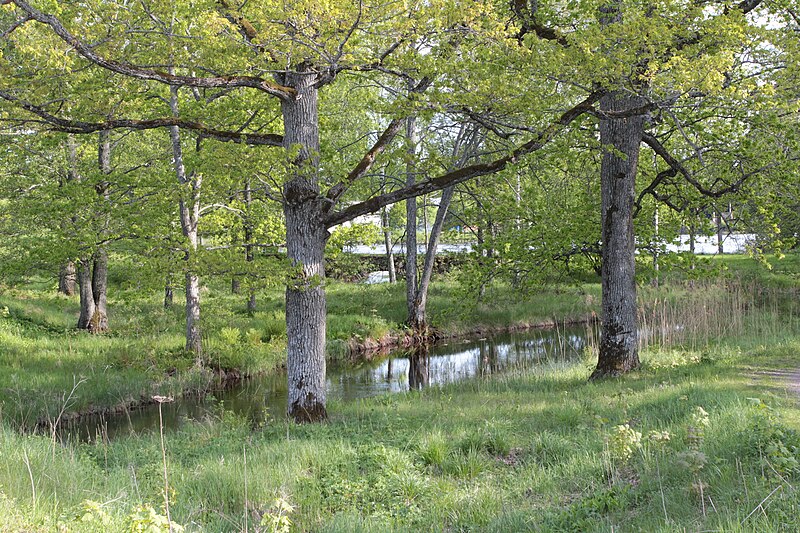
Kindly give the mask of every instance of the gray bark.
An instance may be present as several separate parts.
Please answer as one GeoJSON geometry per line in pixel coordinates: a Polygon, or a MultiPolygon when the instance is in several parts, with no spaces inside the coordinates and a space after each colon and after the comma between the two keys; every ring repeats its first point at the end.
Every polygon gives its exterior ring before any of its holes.
{"type": "Polygon", "coordinates": [[[387,259],[388,270],[389,274],[389,282],[393,284],[396,282],[396,270],[393,252],[393,248],[391,236],[391,230],[389,224],[389,215],[388,210],[385,206],[382,210],[381,220],[384,237],[384,242],[387,259]]]}
{"type": "MultiPolygon", "coordinates": [[[[197,249],[198,243],[198,224],[200,213],[200,193],[202,182],[202,177],[195,173],[187,174],[182,150],[180,129],[177,125],[169,128],[175,174],[179,184],[185,188],[187,193],[182,194],[179,203],[179,210],[182,232],[188,242],[186,253],[184,258],[187,264],[185,278],[186,350],[195,354],[196,361],[198,365],[202,364],[202,333],[200,321],[201,314],[200,291],[200,283],[198,275],[191,266],[191,259],[197,249]]],[[[178,90],[177,86],[170,86],[170,109],[174,117],[179,116],[178,99],[178,90]]]]}
{"type": "MultiPolygon", "coordinates": [[[[107,287],[108,257],[105,249],[101,244],[91,258],[85,257],[80,260],[79,274],[80,294],[80,314],[78,324],[78,329],[85,329],[94,334],[105,332],[109,329],[107,310],[107,287]]],[[[100,132],[98,150],[98,165],[103,175],[108,175],[112,172],[111,163],[111,151],[110,132],[105,130],[100,132]]],[[[103,180],[95,186],[96,193],[108,201],[108,182],[103,180]]]]}
{"type": "MultiPolygon", "coordinates": [[[[406,250],[405,267],[406,289],[407,316],[412,318],[415,314],[414,303],[416,301],[417,285],[417,208],[416,197],[406,199],[406,250]]],[[[416,145],[416,118],[412,116],[407,118],[406,131],[408,159],[406,173],[406,186],[413,186],[416,180],[415,169],[416,145]]]]}
{"type": "Polygon", "coordinates": [[[287,362],[288,392],[288,415],[297,422],[315,422],[327,418],[325,373],[326,317],[326,299],[324,287],[324,249],[328,234],[324,224],[325,202],[319,195],[318,172],[319,140],[316,78],[310,69],[284,74],[284,84],[297,90],[297,98],[282,100],[281,105],[285,131],[284,146],[297,152],[293,165],[293,177],[284,185],[287,255],[295,269],[286,288],[287,362]]]}
{"type": "Polygon", "coordinates": [[[67,296],[71,296],[75,294],[77,290],[77,276],[75,263],[70,260],[63,264],[59,274],[59,279],[58,292],[67,296]]]}
{"type": "Polygon", "coordinates": [[[78,262],[78,276],[80,295],[80,313],[77,326],[80,329],[88,330],[93,317],[95,313],[95,302],[92,290],[92,277],[91,268],[92,262],[89,257],[83,257],[78,262]]]}
{"type": "Polygon", "coordinates": [[[164,296],[164,300],[163,304],[165,309],[168,309],[172,307],[174,302],[174,291],[171,280],[169,276],[165,284],[164,296]]]}
{"type": "Polygon", "coordinates": [[[93,259],[92,280],[92,294],[95,305],[94,314],[91,320],[88,328],[91,333],[98,333],[108,331],[109,327],[108,323],[107,306],[107,286],[108,258],[105,249],[101,248],[97,250],[93,259]]]}
{"type": "MultiPolygon", "coordinates": [[[[625,118],[600,118],[600,141],[605,148],[601,164],[602,286],[602,329],[597,366],[591,378],[620,375],[639,366],[635,270],[635,247],[633,221],[633,213],[635,197],[635,183],[641,139],[643,134],[644,116],[639,115],[625,118]]],[[[600,102],[601,111],[623,111],[642,106],[642,99],[629,96],[621,92],[614,92],[603,97],[600,102]]]]}
{"type": "MultiPolygon", "coordinates": [[[[253,245],[254,239],[254,229],[251,212],[252,196],[252,192],[250,179],[248,178],[245,183],[244,199],[245,205],[244,233],[245,243],[245,261],[251,264],[254,260],[254,249],[253,245]]],[[[248,296],[247,309],[250,314],[256,312],[256,300],[255,289],[251,280],[250,286],[248,290],[248,296]]]]}
{"type": "Polygon", "coordinates": [[[443,192],[427,245],[425,258],[419,282],[416,288],[412,309],[412,313],[408,318],[408,322],[418,334],[426,334],[428,328],[427,321],[427,295],[435,262],[435,258],[446,216],[454,191],[454,187],[448,187],[443,192]]]}

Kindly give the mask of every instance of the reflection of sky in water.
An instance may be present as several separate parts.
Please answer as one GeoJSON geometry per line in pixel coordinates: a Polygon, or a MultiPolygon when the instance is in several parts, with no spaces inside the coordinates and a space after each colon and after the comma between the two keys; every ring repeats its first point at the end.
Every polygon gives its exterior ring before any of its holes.
{"type": "MultiPolygon", "coordinates": [[[[548,359],[573,359],[581,354],[586,344],[586,327],[551,330],[540,330],[502,335],[475,341],[457,341],[431,347],[427,356],[403,352],[377,361],[356,366],[328,367],[327,387],[329,399],[348,401],[393,392],[402,392],[427,386],[438,386],[481,376],[487,376],[517,368],[521,369],[548,359]]],[[[286,406],[286,376],[281,374],[251,379],[232,389],[213,393],[203,398],[186,398],[176,402],[162,405],[164,424],[167,429],[179,427],[189,419],[200,420],[218,417],[222,409],[246,416],[256,421],[284,415],[286,406]]],[[[118,435],[158,430],[158,406],[152,405],[120,415],[84,417],[63,427],[70,439],[93,440],[97,434],[104,434],[111,438],[118,435]]]]}

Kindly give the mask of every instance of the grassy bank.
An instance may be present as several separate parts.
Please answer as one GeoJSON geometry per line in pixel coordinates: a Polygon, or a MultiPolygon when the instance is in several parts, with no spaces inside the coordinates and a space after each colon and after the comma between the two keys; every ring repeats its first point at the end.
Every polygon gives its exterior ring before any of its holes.
{"type": "MultiPolygon", "coordinates": [[[[166,440],[171,518],[191,531],[254,531],[259,523],[268,531],[288,517],[298,531],[394,531],[417,530],[534,531],[796,531],[800,526],[798,483],[800,476],[797,398],[787,395],[783,386],[756,372],[785,367],[800,350],[797,332],[785,331],[786,337],[767,340],[756,331],[745,338],[695,351],[677,349],[645,352],[643,370],[620,380],[587,384],[591,363],[540,368],[529,374],[474,381],[469,384],[331,406],[332,420],[323,425],[297,426],[279,420],[257,429],[232,416],[190,426],[169,435],[166,440]]],[[[22,436],[5,428],[0,435],[0,520],[6,531],[53,530],[61,523],[69,531],[122,530],[134,524],[157,522],[164,513],[162,458],[158,436],[125,439],[111,443],[62,448],[43,437],[22,436]]]]}
{"type": "MultiPolygon", "coordinates": [[[[23,435],[13,429],[22,421],[92,405],[110,405],[126,395],[166,393],[201,384],[208,377],[188,370],[192,359],[181,352],[181,309],[162,310],[156,294],[117,293],[111,303],[113,333],[99,338],[71,331],[77,303],[36,288],[3,289],[0,305],[9,309],[0,320],[0,417],[0,532],[165,530],[164,455],[172,521],[192,531],[800,531],[800,411],[796,392],[788,392],[780,372],[800,368],[800,331],[796,256],[768,271],[736,257],[721,260],[736,276],[691,281],[676,275],[661,287],[640,289],[643,369],[616,380],[588,383],[595,356],[589,348],[582,363],[552,363],[525,371],[423,391],[330,405],[330,422],[299,427],[280,418],[256,428],[232,414],[189,424],[167,435],[163,449],[159,434],[64,446],[44,436],[23,435]]],[[[208,354],[218,363],[256,371],[274,368],[283,358],[280,293],[260,294],[263,309],[253,317],[241,312],[242,300],[213,287],[205,291],[208,354]]],[[[437,325],[447,331],[565,317],[596,307],[596,286],[545,291],[528,299],[514,298],[509,288],[498,288],[479,307],[467,303],[454,284],[442,283],[433,290],[431,306],[437,325]]],[[[404,305],[401,287],[330,285],[331,341],[385,334],[402,321],[404,305]]]]}
{"type": "MultiPolygon", "coordinates": [[[[164,310],[159,293],[112,288],[109,294],[109,316],[112,332],[98,337],[73,330],[79,313],[77,298],[60,297],[48,283],[29,284],[20,288],[0,287],[0,384],[0,401],[6,421],[27,426],[43,418],[55,418],[63,411],[89,411],[110,406],[123,407],[157,395],[174,396],[186,390],[204,389],[216,378],[213,372],[194,369],[194,355],[183,351],[184,316],[181,304],[164,310]]],[[[233,369],[246,374],[272,371],[284,363],[286,342],[282,292],[275,290],[258,293],[259,311],[252,315],[245,313],[245,296],[231,294],[228,288],[211,284],[202,291],[205,362],[213,368],[233,369]]],[[[597,286],[544,291],[528,299],[514,298],[510,288],[496,288],[482,305],[464,298],[455,282],[436,282],[431,291],[430,311],[434,326],[451,335],[479,327],[490,328],[583,316],[595,308],[597,286]]],[[[343,357],[351,340],[377,339],[391,334],[401,335],[405,312],[404,288],[399,285],[356,285],[332,282],[328,289],[329,300],[328,331],[330,356],[343,357]]]]}

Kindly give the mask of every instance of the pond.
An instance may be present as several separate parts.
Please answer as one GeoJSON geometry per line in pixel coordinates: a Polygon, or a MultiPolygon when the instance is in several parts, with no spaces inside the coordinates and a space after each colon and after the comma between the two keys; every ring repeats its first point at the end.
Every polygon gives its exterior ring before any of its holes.
{"type": "MultiPolygon", "coordinates": [[[[513,370],[521,371],[546,361],[561,360],[568,361],[580,359],[587,344],[587,338],[593,331],[590,326],[530,330],[471,340],[449,340],[417,351],[399,350],[379,359],[354,365],[338,365],[327,368],[328,400],[349,401],[383,394],[402,392],[495,375],[513,370]]],[[[162,404],[163,423],[166,431],[178,428],[190,421],[219,417],[225,410],[246,417],[256,424],[268,419],[282,417],[286,410],[287,386],[285,374],[279,373],[245,380],[230,388],[211,392],[201,397],[189,397],[162,404]]],[[[61,423],[59,434],[62,441],[72,440],[91,442],[98,439],[109,440],[124,436],[159,430],[158,405],[147,405],[140,408],[119,414],[91,415],[61,423]]]]}

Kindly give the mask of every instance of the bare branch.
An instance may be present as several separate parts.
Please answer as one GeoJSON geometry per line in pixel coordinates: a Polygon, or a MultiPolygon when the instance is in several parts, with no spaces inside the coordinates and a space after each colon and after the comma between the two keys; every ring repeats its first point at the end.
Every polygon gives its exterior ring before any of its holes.
{"type": "Polygon", "coordinates": [[[198,132],[201,137],[213,139],[224,142],[232,142],[241,144],[270,146],[281,147],[283,142],[283,136],[276,134],[264,134],[235,132],[213,129],[199,122],[189,121],[174,117],[142,120],[130,119],[118,119],[94,123],[62,118],[49,113],[41,107],[21,99],[6,91],[0,89],[0,98],[17,104],[25,110],[39,117],[54,130],[67,133],[85,134],[114,129],[123,129],[144,130],[177,126],[181,128],[198,132]]]}

